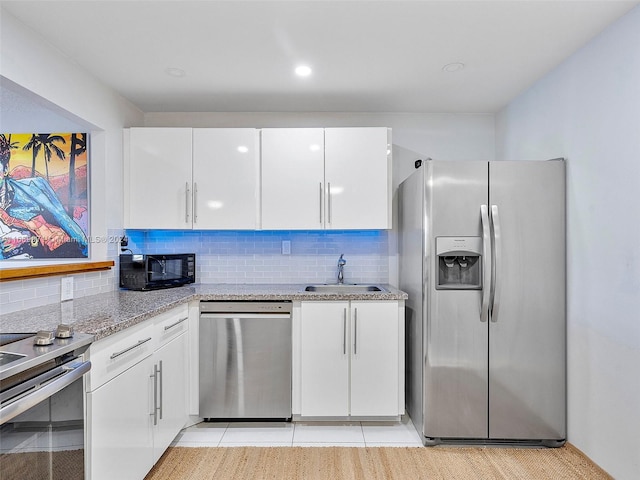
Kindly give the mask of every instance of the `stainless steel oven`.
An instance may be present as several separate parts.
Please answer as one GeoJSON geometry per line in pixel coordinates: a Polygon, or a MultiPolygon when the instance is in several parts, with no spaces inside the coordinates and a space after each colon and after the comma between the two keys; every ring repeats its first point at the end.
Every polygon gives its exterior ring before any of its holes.
{"type": "MultiPolygon", "coordinates": [[[[56,338],[54,332],[41,332],[16,340],[16,335],[10,335],[10,342],[0,346],[0,479],[5,480],[84,480],[85,413],[83,375],[90,370],[91,364],[82,357],[93,339],[91,335],[81,334],[71,335],[69,329],[63,330],[65,338],[56,338]]],[[[8,335],[0,334],[0,339],[8,335]]]]}

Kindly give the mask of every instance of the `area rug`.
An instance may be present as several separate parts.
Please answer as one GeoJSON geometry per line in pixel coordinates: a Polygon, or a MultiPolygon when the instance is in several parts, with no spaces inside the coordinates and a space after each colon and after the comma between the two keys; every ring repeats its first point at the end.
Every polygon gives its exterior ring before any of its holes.
{"type": "Polygon", "coordinates": [[[26,452],[16,452],[0,454],[0,480],[8,479],[35,480],[48,479],[81,480],[85,479],[84,468],[78,468],[78,465],[82,466],[84,461],[84,449],[75,450],[42,451],[26,452]]]}
{"type": "Polygon", "coordinates": [[[254,479],[291,480],[338,479],[371,480],[441,479],[472,480],[486,479],[519,480],[576,479],[595,480],[612,478],[571,444],[556,449],[467,447],[438,447],[434,448],[402,447],[220,447],[195,448],[170,447],[144,480],[247,480],[254,479]]]}

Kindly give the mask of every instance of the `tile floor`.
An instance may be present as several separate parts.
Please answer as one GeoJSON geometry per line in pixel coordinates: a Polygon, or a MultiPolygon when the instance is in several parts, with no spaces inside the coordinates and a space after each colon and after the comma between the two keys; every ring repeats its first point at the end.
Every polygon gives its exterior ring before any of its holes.
{"type": "Polygon", "coordinates": [[[203,422],[182,430],[173,442],[172,446],[189,447],[284,446],[334,446],[355,447],[376,446],[423,447],[419,437],[408,418],[398,422],[253,422],[213,423],[203,422]]]}

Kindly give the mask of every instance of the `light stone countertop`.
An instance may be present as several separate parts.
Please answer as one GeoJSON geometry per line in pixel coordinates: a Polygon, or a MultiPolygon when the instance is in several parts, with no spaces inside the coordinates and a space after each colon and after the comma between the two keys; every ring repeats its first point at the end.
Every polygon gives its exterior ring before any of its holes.
{"type": "Polygon", "coordinates": [[[389,285],[381,284],[389,292],[347,293],[333,294],[303,291],[305,284],[195,284],[181,287],[143,292],[122,290],[79,298],[74,300],[19,311],[0,316],[0,333],[36,332],[42,330],[54,330],[59,323],[71,324],[77,332],[92,334],[98,340],[137,324],[153,316],[193,300],[244,301],[291,300],[403,300],[408,298],[407,294],[389,285]]]}

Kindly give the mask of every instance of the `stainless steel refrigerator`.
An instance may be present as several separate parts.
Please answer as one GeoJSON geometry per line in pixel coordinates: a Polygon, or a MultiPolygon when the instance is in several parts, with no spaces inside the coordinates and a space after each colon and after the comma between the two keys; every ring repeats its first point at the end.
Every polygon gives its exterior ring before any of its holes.
{"type": "Polygon", "coordinates": [[[565,161],[558,159],[549,161],[488,162],[453,162],[428,160],[401,184],[399,191],[400,227],[400,288],[409,294],[406,306],[407,357],[406,361],[407,411],[426,445],[445,443],[528,443],[552,446],[563,445],[566,437],[566,358],[565,161]]]}

